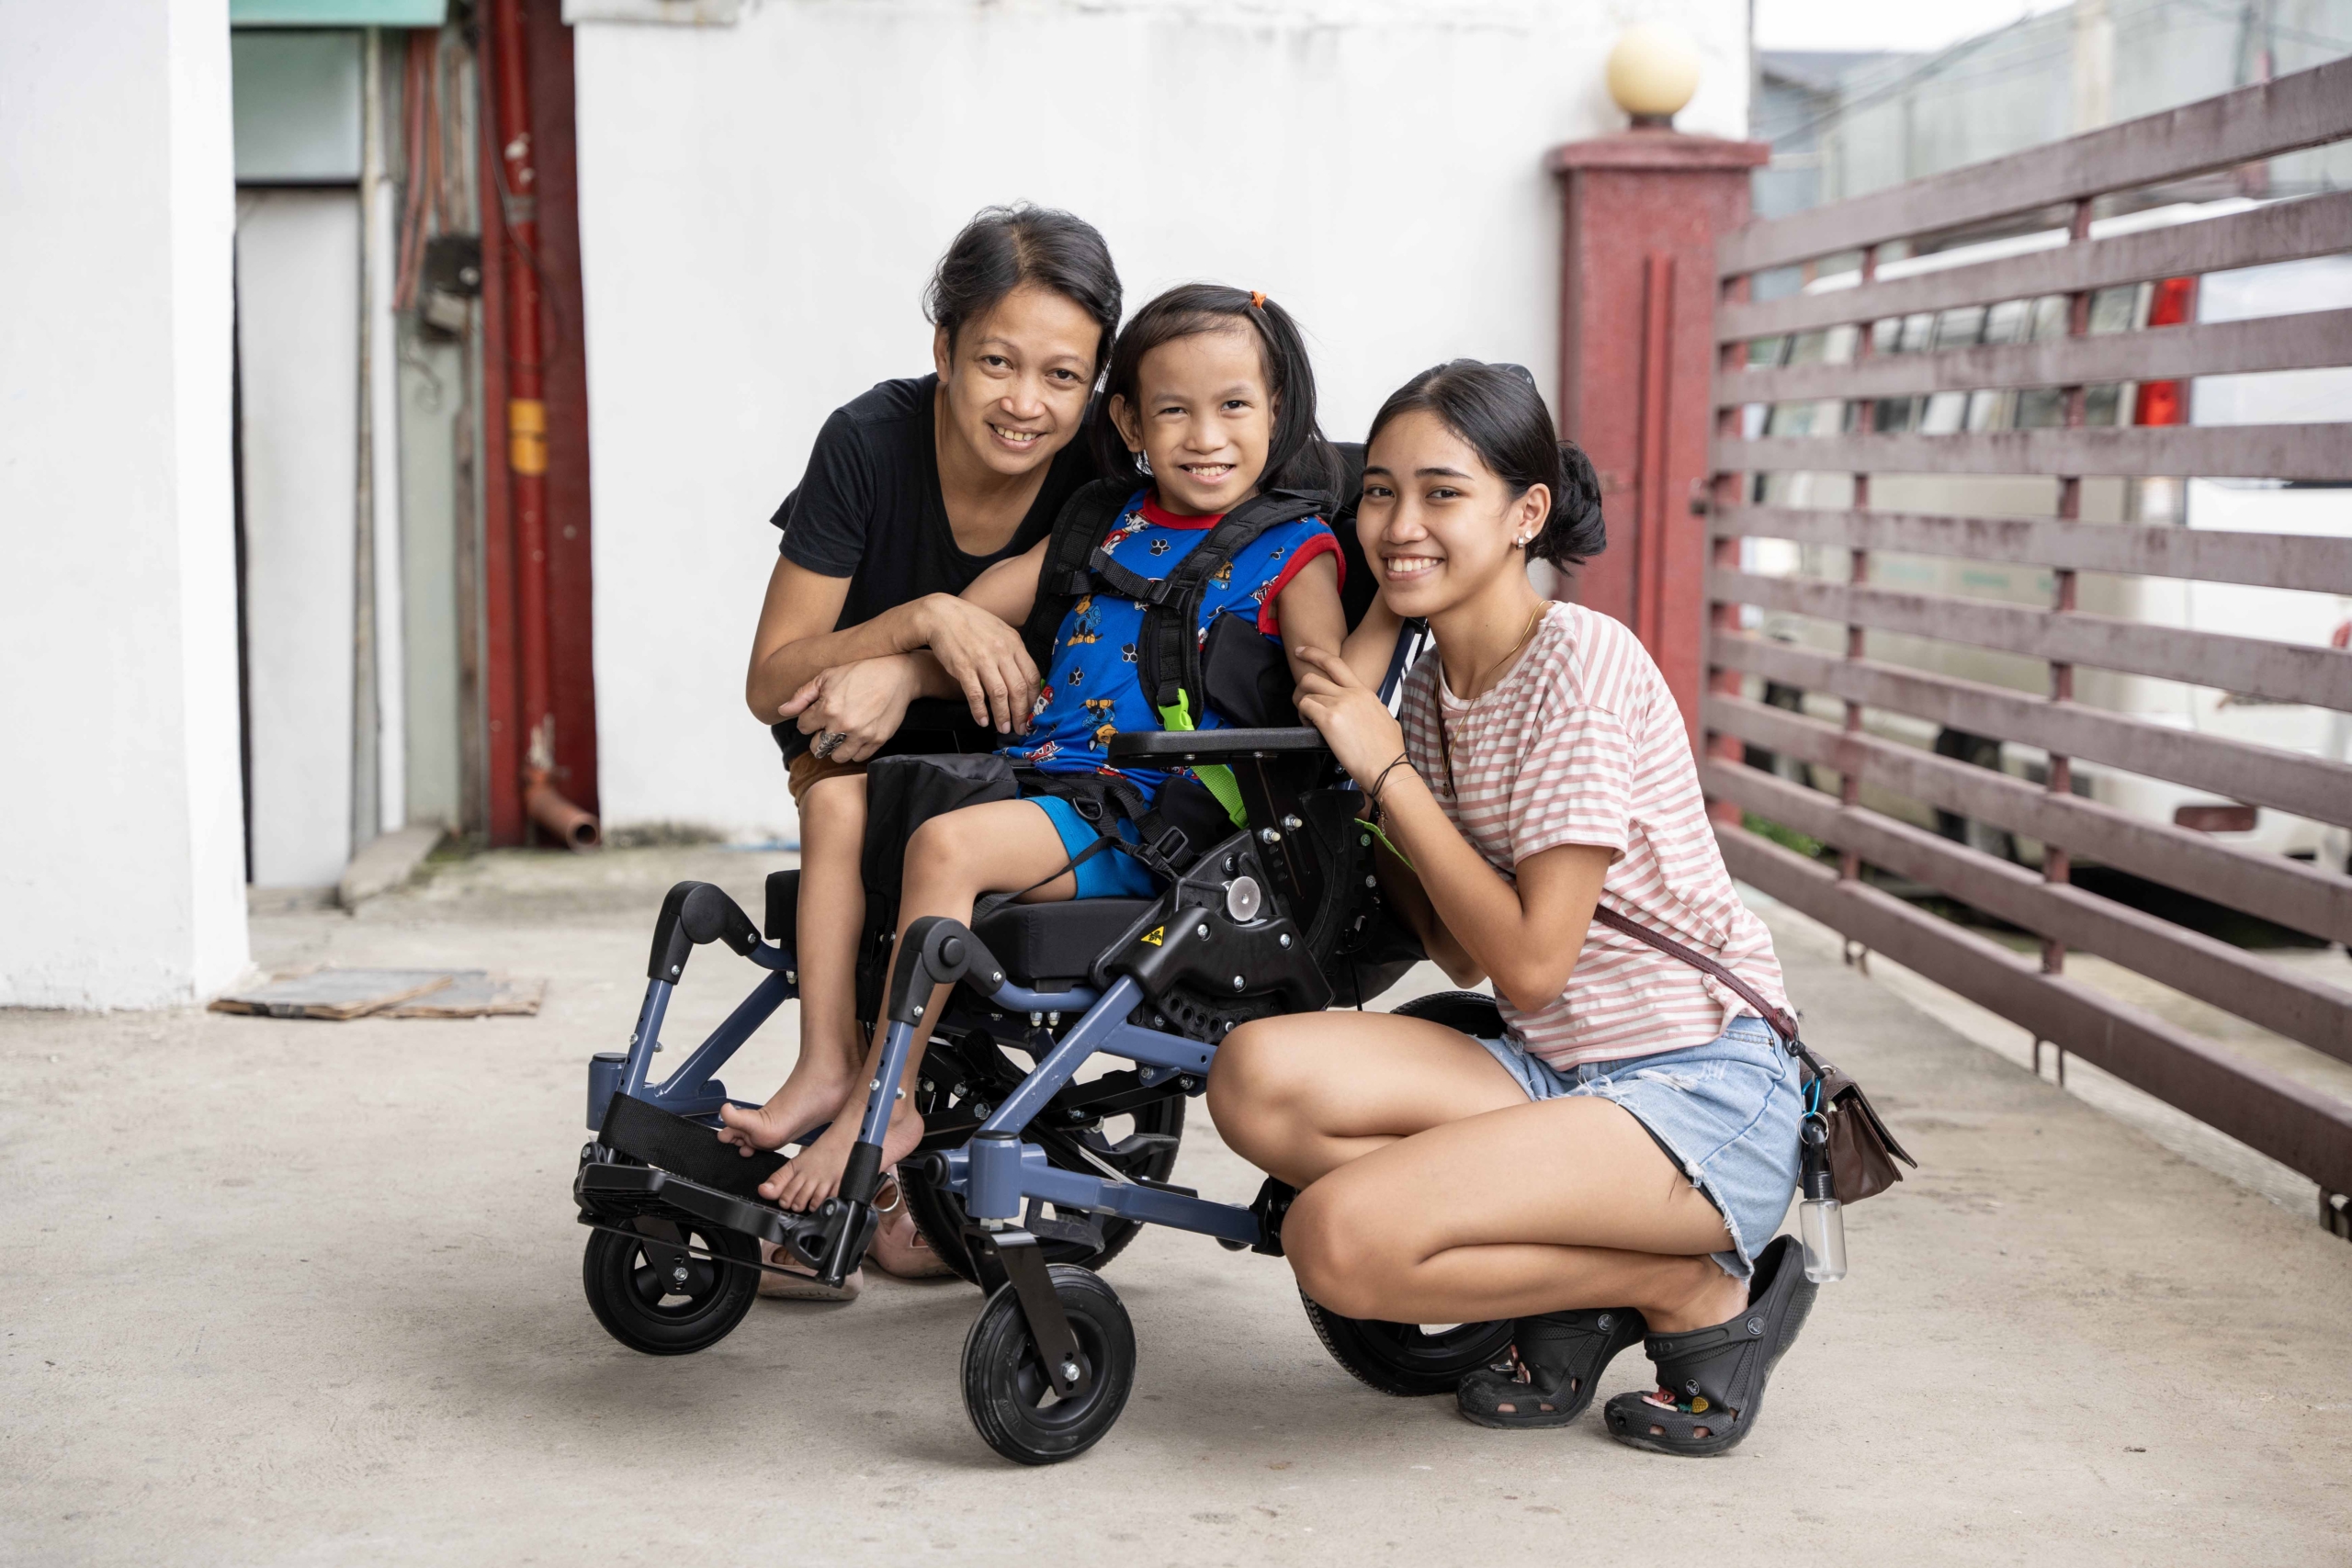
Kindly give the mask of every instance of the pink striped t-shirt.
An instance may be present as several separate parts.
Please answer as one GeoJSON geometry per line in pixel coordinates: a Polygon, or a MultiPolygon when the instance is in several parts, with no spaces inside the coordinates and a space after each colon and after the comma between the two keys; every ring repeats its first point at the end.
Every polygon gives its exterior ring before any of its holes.
{"type": "MultiPolygon", "coordinates": [[[[1530,644],[1495,688],[1466,705],[1448,690],[1433,647],[1408,675],[1400,711],[1409,758],[1454,825],[1507,879],[1520,862],[1561,844],[1594,845],[1613,852],[1600,897],[1603,905],[1721,961],[1777,1005],[1786,1007],[1783,979],[1766,929],[1737,897],[1708,820],[1682,718],[1660,671],[1629,628],[1607,615],[1565,603],[1552,604],[1530,644]],[[1437,720],[1442,704],[1458,798],[1450,796],[1437,720]]],[[[1733,1017],[1751,1010],[1728,988],[1694,968],[1594,922],[1560,997],[1531,1014],[1498,998],[1504,1020],[1528,1050],[1557,1068],[1695,1046],[1715,1039],[1733,1017]]]]}

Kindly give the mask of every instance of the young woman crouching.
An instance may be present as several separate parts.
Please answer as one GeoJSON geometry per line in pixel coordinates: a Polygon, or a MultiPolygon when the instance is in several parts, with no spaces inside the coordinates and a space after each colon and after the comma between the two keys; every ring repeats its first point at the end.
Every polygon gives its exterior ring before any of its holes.
{"type": "Polygon", "coordinates": [[[1460,360],[1421,374],[1390,398],[1373,425],[1358,530],[1383,582],[1376,615],[1427,618],[1436,647],[1408,677],[1400,724],[1343,661],[1311,651],[1298,705],[1361,785],[1396,856],[1383,855],[1383,887],[1457,984],[1491,978],[1507,1032],[1483,1041],[1411,1017],[1338,1011],[1247,1023],[1220,1046],[1207,1096],[1227,1144],[1299,1191],[1282,1235],[1303,1290],[1337,1314],[1404,1323],[1518,1319],[1512,1365],[1467,1376],[1457,1400],[1474,1422],[1509,1427],[1565,1426],[1583,1412],[1609,1359],[1640,1338],[1677,1386],[1609,1402],[1611,1433],[1634,1445],[1691,1455],[1724,1451],[1751,1429],[1770,1368],[1795,1335],[1813,1297],[1791,1240],[1771,1241],[1796,1185],[1800,1073],[1764,1022],[1717,981],[1594,920],[1600,906],[1714,958],[1779,1004],[1783,984],[1767,931],[1738,900],[1710,829],[1681,715],[1657,668],[1628,629],[1608,616],[1537,596],[1526,559],[1575,563],[1602,547],[1597,485],[1581,452],[1555,440],[1549,412],[1523,369],[1460,360]]]}

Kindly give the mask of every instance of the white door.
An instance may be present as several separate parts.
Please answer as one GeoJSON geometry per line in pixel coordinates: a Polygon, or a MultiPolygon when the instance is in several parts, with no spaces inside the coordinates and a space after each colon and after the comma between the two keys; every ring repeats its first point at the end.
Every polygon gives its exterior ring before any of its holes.
{"type": "Polygon", "coordinates": [[[338,880],[351,853],[358,295],[360,225],[356,192],[345,190],[244,189],[238,199],[237,276],[250,748],[253,881],[260,886],[321,886],[338,880]]]}

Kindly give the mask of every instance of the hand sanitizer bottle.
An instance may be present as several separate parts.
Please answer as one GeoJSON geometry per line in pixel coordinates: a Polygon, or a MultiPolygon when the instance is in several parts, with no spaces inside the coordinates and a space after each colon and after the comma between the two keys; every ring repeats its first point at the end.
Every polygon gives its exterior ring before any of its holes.
{"type": "Polygon", "coordinates": [[[1806,1116],[1800,1134],[1803,1152],[1799,1231],[1806,1279],[1818,1284],[1844,1279],[1848,1265],[1841,1207],[1835,1191],[1826,1152],[1827,1130],[1825,1116],[1816,1111],[1806,1116]]]}

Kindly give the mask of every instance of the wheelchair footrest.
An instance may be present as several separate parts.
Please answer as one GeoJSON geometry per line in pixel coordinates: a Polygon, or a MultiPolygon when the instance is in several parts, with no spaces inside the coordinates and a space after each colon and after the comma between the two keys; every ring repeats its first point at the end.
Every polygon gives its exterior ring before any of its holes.
{"type": "Polygon", "coordinates": [[[791,1213],[757,1200],[747,1200],[649,1166],[592,1162],[582,1165],[572,1191],[584,1223],[612,1224],[646,1215],[709,1224],[777,1245],[813,1265],[823,1249],[825,1224],[823,1215],[791,1213]]]}
{"type": "Polygon", "coordinates": [[[708,1188],[757,1202],[759,1185],[787,1163],[783,1156],[766,1151],[746,1157],[736,1149],[719,1142],[710,1125],[669,1112],[639,1099],[616,1093],[611,1100],[597,1140],[607,1148],[708,1188]]]}
{"type": "Polygon", "coordinates": [[[574,1196],[584,1222],[605,1224],[646,1214],[701,1222],[772,1243],[815,1266],[825,1255],[829,1212],[790,1213],[758,1196],[758,1185],[787,1162],[771,1152],[746,1157],[718,1141],[711,1127],[626,1095],[614,1095],[595,1145],[625,1157],[627,1164],[588,1157],[575,1177],[574,1196]]]}

